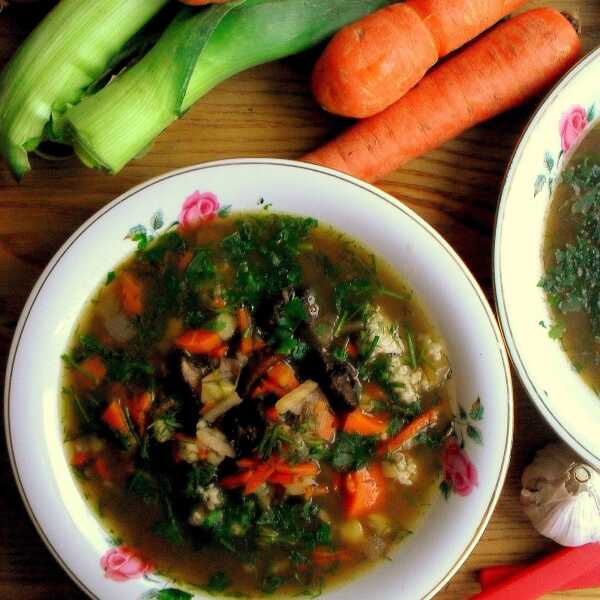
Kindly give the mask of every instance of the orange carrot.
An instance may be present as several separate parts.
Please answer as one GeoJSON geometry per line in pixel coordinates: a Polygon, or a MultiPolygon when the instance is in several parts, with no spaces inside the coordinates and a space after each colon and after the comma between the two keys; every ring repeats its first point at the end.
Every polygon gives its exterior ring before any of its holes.
{"type": "Polygon", "coordinates": [[[143,287],[140,281],[131,273],[124,271],[119,275],[119,289],[122,308],[127,315],[131,317],[139,315],[143,312],[143,287]]]}
{"type": "Polygon", "coordinates": [[[267,377],[277,385],[286,391],[290,391],[300,385],[300,383],[296,377],[293,369],[288,363],[281,361],[269,368],[267,372],[267,377]]]}
{"type": "Polygon", "coordinates": [[[152,394],[148,391],[145,391],[128,400],[128,409],[133,423],[137,426],[139,434],[143,436],[146,426],[146,420],[148,412],[152,406],[153,398],[152,394]]]}
{"type": "Polygon", "coordinates": [[[220,480],[220,486],[226,489],[233,489],[245,486],[252,474],[252,471],[244,471],[242,472],[228,476],[220,480]]]}
{"type": "Polygon", "coordinates": [[[400,448],[414,437],[428,428],[436,424],[439,414],[439,410],[435,406],[418,416],[397,433],[395,436],[386,441],[381,443],[378,451],[380,455],[393,450],[400,448]]]}
{"type": "Polygon", "coordinates": [[[273,422],[277,422],[281,420],[281,417],[278,412],[274,405],[265,410],[265,416],[268,420],[273,422]]]}
{"type": "Polygon", "coordinates": [[[245,355],[249,355],[253,352],[262,349],[266,345],[264,341],[259,338],[255,338],[247,336],[243,336],[240,341],[240,352],[245,355]]]}
{"type": "Polygon", "coordinates": [[[319,468],[317,464],[312,462],[302,463],[291,465],[283,462],[275,467],[277,472],[284,473],[288,473],[297,476],[316,476],[319,472],[319,468]]]}
{"type": "Polygon", "coordinates": [[[250,471],[250,476],[247,481],[244,488],[243,494],[248,495],[255,492],[257,488],[268,480],[271,475],[275,472],[275,465],[272,460],[265,463],[261,463],[254,471],[250,471]]]}
{"type": "Polygon", "coordinates": [[[370,414],[358,409],[356,409],[348,414],[345,419],[343,430],[347,433],[355,433],[366,436],[379,435],[387,431],[389,424],[386,420],[370,414]]]}
{"type": "Polygon", "coordinates": [[[76,383],[81,389],[89,391],[99,385],[106,375],[107,371],[106,367],[102,359],[96,355],[92,355],[81,362],[78,366],[78,371],[74,371],[74,379],[76,383]]]}
{"type": "Polygon", "coordinates": [[[214,351],[222,345],[222,341],[217,332],[209,330],[198,329],[189,330],[180,335],[175,341],[176,346],[193,354],[209,354],[214,351]]]}
{"type": "Polygon", "coordinates": [[[276,471],[270,475],[268,479],[269,483],[284,485],[288,485],[294,482],[295,478],[294,474],[290,473],[286,473],[278,471],[276,471]]]}
{"type": "Polygon", "coordinates": [[[256,386],[251,395],[252,399],[269,393],[275,394],[279,398],[283,397],[287,392],[282,388],[277,385],[271,381],[267,380],[264,380],[256,386]]]}
{"type": "Polygon", "coordinates": [[[571,23],[556,10],[541,8],[523,13],[500,25],[434,69],[405,96],[380,113],[360,122],[326,145],[304,156],[303,160],[339,170],[369,181],[377,180],[406,162],[437,147],[471,127],[536,96],[553,84],[576,60],[580,52],[580,41],[571,23]]]}
{"type": "Polygon", "coordinates": [[[249,312],[247,308],[242,307],[237,310],[237,315],[238,325],[241,333],[247,332],[250,327],[251,321],[249,312]]]}
{"type": "Polygon", "coordinates": [[[97,457],[94,462],[94,469],[99,477],[104,481],[109,481],[111,478],[111,474],[110,469],[106,461],[103,457],[97,457]]]}
{"type": "Polygon", "coordinates": [[[311,498],[316,497],[327,495],[329,492],[329,488],[324,485],[315,485],[313,486],[307,486],[304,493],[304,496],[307,500],[311,498]]]}
{"type": "Polygon", "coordinates": [[[349,341],[346,346],[346,351],[348,355],[352,358],[356,358],[358,355],[358,349],[356,345],[352,342],[349,341]]]}
{"type": "Polygon", "coordinates": [[[378,385],[370,382],[366,382],[368,383],[363,384],[363,392],[367,395],[374,400],[386,400],[387,396],[384,390],[378,385]]]}
{"type": "Polygon", "coordinates": [[[463,45],[487,29],[526,0],[408,0],[403,3],[393,4],[368,15],[339,31],[333,38],[316,64],[312,79],[312,88],[317,101],[329,112],[356,118],[365,118],[380,112],[398,100],[420,81],[428,70],[442,57],[463,45]]]}
{"type": "Polygon", "coordinates": [[[104,423],[114,431],[125,436],[129,434],[129,429],[125,415],[125,414],[121,405],[117,400],[113,400],[108,405],[102,414],[101,419],[104,423]]]}
{"type": "Polygon", "coordinates": [[[356,518],[361,517],[374,511],[381,507],[385,500],[385,479],[380,465],[376,463],[356,471],[346,474],[344,481],[344,506],[346,518],[356,518]]]}
{"type": "Polygon", "coordinates": [[[313,564],[323,567],[330,566],[337,562],[346,562],[352,559],[353,555],[351,551],[347,549],[340,549],[335,551],[323,548],[317,548],[313,551],[312,558],[313,564]]]}
{"type": "Polygon", "coordinates": [[[215,358],[223,358],[226,354],[228,349],[226,345],[222,344],[216,348],[208,353],[210,357],[215,358]]]}
{"type": "Polygon", "coordinates": [[[78,468],[83,466],[87,463],[92,459],[92,453],[85,451],[77,451],[72,454],[71,460],[71,465],[78,468]]]}
{"type": "Polygon", "coordinates": [[[256,467],[261,461],[256,458],[246,457],[236,461],[236,464],[241,468],[250,469],[256,467]]]}

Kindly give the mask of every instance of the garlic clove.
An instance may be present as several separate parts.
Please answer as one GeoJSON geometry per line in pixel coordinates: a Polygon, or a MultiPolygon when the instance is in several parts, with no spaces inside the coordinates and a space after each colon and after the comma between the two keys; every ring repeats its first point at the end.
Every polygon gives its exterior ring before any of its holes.
{"type": "Polygon", "coordinates": [[[533,463],[525,469],[522,478],[521,502],[525,511],[535,528],[543,535],[565,546],[577,546],[587,543],[600,541],[600,473],[588,465],[581,463],[572,450],[562,444],[551,444],[537,453],[533,463]]]}

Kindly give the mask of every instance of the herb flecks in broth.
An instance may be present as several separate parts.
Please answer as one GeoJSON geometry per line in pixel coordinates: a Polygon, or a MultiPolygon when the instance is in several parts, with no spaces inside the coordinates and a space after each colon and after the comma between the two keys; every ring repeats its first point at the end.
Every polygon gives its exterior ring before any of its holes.
{"type": "Polygon", "coordinates": [[[600,157],[592,153],[598,139],[597,128],[584,141],[563,172],[551,204],[548,220],[544,251],[545,272],[539,284],[546,291],[549,303],[554,314],[554,321],[548,329],[550,337],[560,340],[574,367],[596,389],[600,383],[600,354],[597,349],[600,338],[600,157]]]}
{"type": "Polygon", "coordinates": [[[64,408],[67,453],[82,488],[109,528],[164,573],[211,591],[259,596],[279,591],[286,594],[313,593],[386,555],[397,541],[413,530],[440,479],[440,442],[448,431],[450,416],[447,381],[451,372],[443,345],[412,296],[389,268],[352,240],[312,219],[267,213],[220,217],[191,232],[174,227],[155,238],[134,235],[137,253],[109,274],[78,324],[70,351],[65,355],[64,408]]]}

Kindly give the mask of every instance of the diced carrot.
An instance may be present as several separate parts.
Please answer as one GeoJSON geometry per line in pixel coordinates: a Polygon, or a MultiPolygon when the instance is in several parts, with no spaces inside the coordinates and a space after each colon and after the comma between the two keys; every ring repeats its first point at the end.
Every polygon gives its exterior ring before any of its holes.
{"type": "Polygon", "coordinates": [[[129,435],[129,429],[125,415],[125,414],[121,405],[117,400],[112,400],[108,405],[102,414],[101,418],[104,423],[114,431],[123,435],[129,435]]]}
{"type": "Polygon", "coordinates": [[[314,406],[316,426],[316,434],[322,439],[326,441],[332,441],[336,431],[338,424],[337,418],[331,411],[326,401],[319,399],[314,406]]]}
{"type": "Polygon", "coordinates": [[[275,407],[276,406],[272,406],[266,409],[265,410],[265,416],[268,420],[273,422],[277,422],[281,420],[281,418],[275,407]]]}
{"type": "Polygon", "coordinates": [[[240,352],[245,355],[250,355],[253,351],[253,339],[250,337],[242,337],[240,341],[240,352]]]}
{"type": "Polygon", "coordinates": [[[104,458],[99,456],[95,459],[94,464],[94,469],[97,475],[104,481],[109,481],[111,478],[111,472],[109,466],[104,458]]]}
{"type": "Polygon", "coordinates": [[[272,461],[268,461],[257,466],[255,470],[250,471],[251,474],[246,483],[244,489],[243,494],[248,495],[255,492],[257,488],[268,480],[271,475],[275,472],[275,466],[272,461]]]}
{"type": "Polygon", "coordinates": [[[357,518],[368,514],[378,509],[383,503],[385,499],[385,479],[379,464],[373,464],[368,467],[346,474],[344,481],[344,506],[346,518],[357,518]]]}
{"type": "Polygon", "coordinates": [[[194,354],[209,354],[218,348],[222,345],[222,341],[217,332],[209,330],[199,329],[195,329],[186,331],[175,340],[175,345],[182,349],[194,354]]]}
{"type": "Polygon", "coordinates": [[[269,368],[267,372],[267,377],[276,384],[286,391],[290,391],[300,385],[300,383],[296,377],[293,369],[288,363],[281,361],[269,368]]]}
{"type": "Polygon", "coordinates": [[[245,457],[236,461],[236,463],[240,468],[249,469],[256,467],[261,461],[258,459],[249,457],[245,457]]]}
{"type": "Polygon", "coordinates": [[[237,314],[238,325],[241,333],[243,334],[249,330],[251,322],[250,315],[248,308],[242,307],[238,309],[237,314]]]}
{"type": "Polygon", "coordinates": [[[146,417],[152,405],[153,400],[153,396],[149,391],[145,391],[136,395],[128,401],[128,406],[129,412],[132,420],[137,427],[140,435],[143,435],[146,425],[146,417]]]}
{"type": "Polygon", "coordinates": [[[276,471],[270,475],[267,482],[271,483],[283,485],[288,485],[294,482],[295,478],[295,475],[291,473],[287,473],[278,471],[276,471]]]}
{"type": "Polygon", "coordinates": [[[82,389],[88,391],[98,386],[106,375],[107,371],[106,367],[102,358],[97,355],[92,355],[81,362],[78,366],[78,370],[74,372],[74,379],[77,385],[82,389]]]}
{"type": "Polygon", "coordinates": [[[313,497],[317,497],[327,495],[329,492],[329,488],[324,485],[317,485],[315,486],[309,486],[305,489],[304,496],[307,500],[313,497]]]}
{"type": "Polygon", "coordinates": [[[329,566],[337,562],[347,562],[353,558],[353,553],[347,549],[340,549],[335,551],[322,548],[316,548],[313,552],[312,557],[312,561],[315,565],[323,567],[329,566]]]}
{"type": "Polygon", "coordinates": [[[386,400],[387,396],[384,390],[378,385],[370,382],[366,382],[368,383],[363,384],[363,392],[371,398],[376,401],[386,400]]]}
{"type": "Polygon", "coordinates": [[[352,342],[350,340],[346,346],[346,351],[349,357],[354,358],[358,357],[358,350],[357,345],[352,342]]]}
{"type": "Polygon", "coordinates": [[[389,451],[392,451],[401,447],[414,437],[428,428],[436,424],[439,414],[439,410],[434,407],[418,416],[397,433],[394,437],[380,444],[378,451],[379,454],[382,455],[389,451]]]}
{"type": "Polygon", "coordinates": [[[313,462],[301,463],[293,465],[288,464],[284,462],[280,462],[275,468],[277,472],[284,473],[289,473],[298,476],[314,476],[318,474],[320,470],[317,464],[313,462]]]}
{"type": "Polygon", "coordinates": [[[75,467],[81,467],[87,463],[92,459],[92,453],[85,451],[77,451],[72,454],[71,460],[71,465],[75,467]]]}
{"type": "Polygon", "coordinates": [[[209,352],[209,356],[215,358],[223,358],[226,354],[228,349],[226,345],[222,343],[222,345],[209,352]]]}
{"type": "Polygon", "coordinates": [[[245,486],[249,480],[252,475],[252,471],[248,470],[232,475],[226,477],[220,480],[220,486],[226,489],[233,489],[245,486]]]}
{"type": "Polygon", "coordinates": [[[119,289],[122,308],[127,315],[131,317],[139,315],[143,312],[143,287],[140,281],[131,272],[123,271],[119,277],[119,289]]]}
{"type": "Polygon", "coordinates": [[[267,380],[263,380],[252,392],[251,397],[254,398],[271,393],[275,395],[279,398],[284,396],[287,392],[282,388],[277,385],[271,381],[267,380]]]}
{"type": "Polygon", "coordinates": [[[344,423],[343,431],[347,433],[356,433],[364,436],[379,435],[387,431],[389,424],[386,420],[358,409],[357,409],[347,414],[344,423]]]}
{"type": "Polygon", "coordinates": [[[178,261],[177,265],[180,270],[185,270],[190,263],[193,257],[193,252],[190,250],[186,250],[181,256],[178,261]]]}

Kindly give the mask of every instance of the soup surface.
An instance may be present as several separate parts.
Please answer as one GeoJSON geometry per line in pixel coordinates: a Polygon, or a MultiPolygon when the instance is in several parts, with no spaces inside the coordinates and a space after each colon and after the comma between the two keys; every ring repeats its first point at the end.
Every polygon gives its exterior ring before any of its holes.
{"type": "Polygon", "coordinates": [[[440,481],[441,443],[450,430],[450,367],[443,343],[408,288],[388,266],[351,239],[311,219],[261,211],[217,218],[190,232],[175,226],[150,242],[139,238],[137,252],[111,273],[82,314],[64,361],[63,409],[67,455],[86,498],[113,535],[169,577],[215,592],[251,597],[276,592],[287,595],[314,594],[328,584],[348,579],[363,567],[387,556],[393,546],[415,529],[440,481]]]}
{"type": "Polygon", "coordinates": [[[600,154],[597,150],[600,146],[600,128],[596,127],[586,137],[570,159],[555,190],[548,215],[543,253],[545,274],[539,284],[545,289],[555,321],[548,326],[551,337],[559,339],[574,367],[595,391],[600,391],[600,154]]]}

